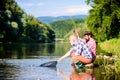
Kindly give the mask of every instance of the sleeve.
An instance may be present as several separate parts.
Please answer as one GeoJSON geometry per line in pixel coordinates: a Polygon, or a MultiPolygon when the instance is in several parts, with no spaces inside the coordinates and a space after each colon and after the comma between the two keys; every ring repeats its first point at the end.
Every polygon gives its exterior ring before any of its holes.
{"type": "Polygon", "coordinates": [[[92,41],[90,47],[92,52],[96,55],[96,42],[94,41],[92,41]]]}
{"type": "Polygon", "coordinates": [[[69,53],[72,53],[76,51],[76,49],[74,45],[72,48],[71,46],[71,50],[70,48],[69,53]]]}
{"type": "Polygon", "coordinates": [[[69,51],[70,51],[70,53],[76,52],[75,53],[75,55],[81,55],[81,54],[83,50],[83,43],[78,42],[77,45],[73,46],[72,47],[69,51]]]}

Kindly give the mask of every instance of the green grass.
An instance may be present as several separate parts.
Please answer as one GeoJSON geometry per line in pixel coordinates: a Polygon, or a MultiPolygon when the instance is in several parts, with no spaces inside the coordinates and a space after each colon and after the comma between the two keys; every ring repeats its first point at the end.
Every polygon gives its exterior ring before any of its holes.
{"type": "Polygon", "coordinates": [[[105,74],[110,75],[119,75],[120,73],[120,39],[110,39],[112,40],[103,41],[105,42],[98,43],[97,48],[97,54],[98,56],[94,63],[95,65],[100,66],[103,68],[105,74]],[[105,55],[109,56],[107,57],[103,56],[105,55]],[[102,53],[102,55],[98,55],[101,54],[102,53]],[[113,56],[114,55],[116,56],[113,56]]]}
{"type": "Polygon", "coordinates": [[[102,53],[108,55],[110,54],[120,56],[120,39],[110,39],[112,40],[108,40],[101,43],[98,43],[98,54],[102,53]]]}

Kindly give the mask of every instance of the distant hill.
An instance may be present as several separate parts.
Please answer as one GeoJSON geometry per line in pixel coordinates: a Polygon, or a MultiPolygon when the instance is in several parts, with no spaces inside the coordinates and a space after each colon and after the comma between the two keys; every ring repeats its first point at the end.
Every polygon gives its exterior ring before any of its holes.
{"type": "Polygon", "coordinates": [[[82,18],[86,18],[88,16],[86,15],[75,15],[73,16],[60,16],[56,17],[48,16],[38,17],[38,21],[39,19],[40,21],[45,23],[49,23],[60,20],[65,20],[69,19],[82,18]]]}

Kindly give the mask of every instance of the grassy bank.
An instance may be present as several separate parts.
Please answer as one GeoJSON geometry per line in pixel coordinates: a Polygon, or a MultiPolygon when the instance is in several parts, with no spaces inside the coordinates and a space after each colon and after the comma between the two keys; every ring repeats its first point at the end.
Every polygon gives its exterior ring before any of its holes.
{"type": "Polygon", "coordinates": [[[120,39],[110,39],[112,40],[108,40],[104,42],[100,43],[98,43],[98,54],[102,53],[106,55],[115,55],[120,56],[120,44],[119,46],[120,43],[120,39]]]}
{"type": "Polygon", "coordinates": [[[97,58],[94,63],[96,65],[100,67],[102,67],[103,71],[101,74],[103,73],[110,76],[112,75],[116,75],[120,74],[120,44],[119,46],[120,42],[120,39],[112,39],[107,41],[99,43],[98,42],[97,53],[97,58]],[[103,55],[98,55],[101,54],[103,55]]]}

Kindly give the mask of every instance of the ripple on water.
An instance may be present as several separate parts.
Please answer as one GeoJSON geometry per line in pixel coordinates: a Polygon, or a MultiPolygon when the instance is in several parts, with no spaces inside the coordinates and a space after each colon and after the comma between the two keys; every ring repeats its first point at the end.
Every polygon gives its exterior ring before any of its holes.
{"type": "Polygon", "coordinates": [[[2,64],[6,65],[10,65],[5,67],[4,67],[0,69],[0,73],[1,73],[0,77],[2,77],[2,78],[7,80],[8,79],[24,80],[60,80],[64,79],[62,77],[58,75],[57,70],[58,69],[60,68],[61,69],[68,74],[70,73],[71,67],[67,67],[69,66],[71,61],[70,60],[69,58],[65,59],[63,62],[59,63],[58,63],[56,68],[40,67],[39,65],[45,62],[52,61],[52,60],[56,60],[59,58],[57,57],[42,57],[39,59],[11,59],[5,60],[2,64]]]}

